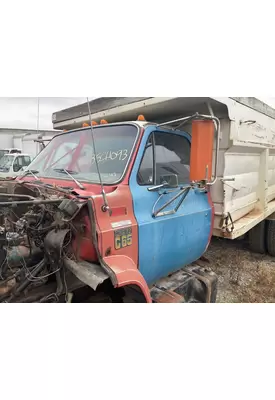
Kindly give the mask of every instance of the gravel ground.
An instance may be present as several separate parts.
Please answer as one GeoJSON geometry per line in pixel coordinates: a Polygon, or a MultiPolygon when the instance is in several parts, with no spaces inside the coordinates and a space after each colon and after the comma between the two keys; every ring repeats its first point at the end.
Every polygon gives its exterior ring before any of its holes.
{"type": "Polygon", "coordinates": [[[205,256],[210,260],[212,269],[218,276],[219,282],[217,303],[271,303],[275,302],[275,259],[268,256],[251,253],[248,249],[246,241],[240,240],[236,240],[232,241],[214,238],[205,256]]]}

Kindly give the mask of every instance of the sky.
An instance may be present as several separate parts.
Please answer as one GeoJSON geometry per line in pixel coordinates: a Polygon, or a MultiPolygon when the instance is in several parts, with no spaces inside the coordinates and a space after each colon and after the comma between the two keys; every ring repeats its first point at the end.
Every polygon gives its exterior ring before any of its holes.
{"type": "MultiPolygon", "coordinates": [[[[37,129],[38,115],[38,98],[28,97],[23,98],[9,97],[0,97],[0,128],[12,128],[33,129],[37,129]]],[[[53,129],[52,120],[52,114],[57,111],[85,102],[87,98],[65,97],[44,97],[39,99],[39,129],[53,129]]]]}
{"type": "MultiPolygon", "coordinates": [[[[12,128],[33,129],[37,129],[38,102],[38,98],[30,98],[0,97],[0,128],[12,128]]],[[[52,122],[52,114],[57,111],[85,102],[87,98],[73,97],[45,97],[39,99],[39,129],[53,129],[52,122]]],[[[275,98],[267,97],[257,97],[263,101],[275,109],[275,98]]]]}

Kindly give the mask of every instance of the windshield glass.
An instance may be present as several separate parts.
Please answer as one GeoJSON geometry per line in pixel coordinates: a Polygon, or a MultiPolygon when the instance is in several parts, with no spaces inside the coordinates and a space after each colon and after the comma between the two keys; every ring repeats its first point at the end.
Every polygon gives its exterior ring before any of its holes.
{"type": "Polygon", "coordinates": [[[8,155],[4,155],[0,160],[0,168],[5,169],[10,169],[10,168],[12,165],[14,158],[13,156],[8,155]]]}
{"type": "Polygon", "coordinates": [[[5,150],[0,150],[0,159],[6,154],[9,152],[5,150]]]}
{"type": "Polygon", "coordinates": [[[101,126],[93,128],[96,151],[96,155],[94,154],[92,136],[90,129],[80,130],[56,136],[28,167],[28,170],[34,171],[37,177],[64,179],[68,180],[68,176],[64,170],[68,171],[73,177],[79,181],[85,181],[93,183],[98,183],[100,182],[96,167],[95,156],[97,158],[102,181],[106,184],[112,184],[117,182],[122,178],[131,154],[138,132],[138,128],[132,125],[124,125],[114,126],[101,126]]]}

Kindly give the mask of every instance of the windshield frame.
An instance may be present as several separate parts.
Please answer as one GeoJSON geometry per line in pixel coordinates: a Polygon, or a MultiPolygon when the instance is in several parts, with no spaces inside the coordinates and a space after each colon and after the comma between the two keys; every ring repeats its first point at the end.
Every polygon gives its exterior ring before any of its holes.
{"type": "MultiPolygon", "coordinates": [[[[142,127],[138,123],[132,122],[119,122],[117,123],[113,123],[101,125],[93,126],[92,129],[94,130],[102,128],[100,127],[125,126],[134,126],[137,130],[136,137],[133,144],[131,151],[122,174],[121,175],[120,179],[111,183],[105,183],[103,180],[103,186],[107,186],[111,187],[120,184],[124,180],[128,170],[129,166],[132,161],[133,156],[135,153],[140,136],[142,127]]],[[[29,165],[26,171],[32,169],[32,165],[36,160],[47,148],[52,141],[59,137],[74,133],[75,132],[82,131],[91,130],[91,127],[84,127],[75,129],[65,132],[60,133],[54,136],[51,140],[40,153],[36,155],[36,156],[29,165]]],[[[38,177],[42,179],[47,179],[65,181],[72,181],[66,176],[54,177],[50,177],[44,176],[39,173],[38,177]]],[[[94,182],[91,180],[87,180],[80,178],[76,177],[79,182],[94,185],[100,185],[100,182],[94,182]]],[[[96,146],[96,139],[95,141],[95,148],[96,146]]],[[[43,172],[40,173],[43,174],[43,172]]]]}

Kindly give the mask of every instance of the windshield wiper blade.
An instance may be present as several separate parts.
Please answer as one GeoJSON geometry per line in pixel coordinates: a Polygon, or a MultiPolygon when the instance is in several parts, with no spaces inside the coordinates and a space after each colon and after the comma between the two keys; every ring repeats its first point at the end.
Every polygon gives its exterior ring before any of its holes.
{"type": "Polygon", "coordinates": [[[67,170],[62,168],[60,169],[54,169],[54,171],[61,173],[66,173],[78,186],[81,190],[85,190],[85,187],[77,180],[71,175],[71,173],[75,173],[74,171],[70,171],[70,172],[67,170]]]}
{"type": "Polygon", "coordinates": [[[78,172],[72,170],[61,168],[56,168],[52,170],[56,171],[54,172],[64,173],[62,172],[69,173],[71,175],[78,174],[78,172]]]}

